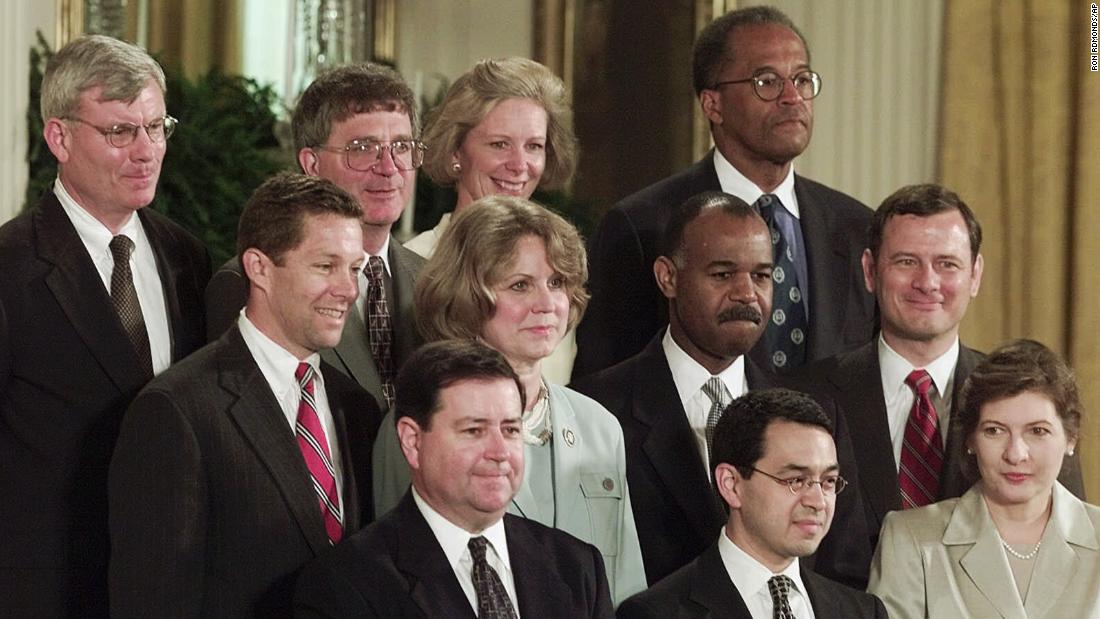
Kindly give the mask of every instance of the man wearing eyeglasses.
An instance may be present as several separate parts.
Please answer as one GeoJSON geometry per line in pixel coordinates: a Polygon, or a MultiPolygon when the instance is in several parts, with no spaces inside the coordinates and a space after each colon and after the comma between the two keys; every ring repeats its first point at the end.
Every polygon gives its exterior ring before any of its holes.
{"type": "Polygon", "coordinates": [[[715,428],[710,466],[716,489],[729,516],[715,543],[692,562],[644,592],[626,600],[617,611],[619,619],[679,617],[719,617],[752,619],[830,617],[887,617],[885,609],[877,598],[817,575],[800,564],[800,559],[814,552],[830,528],[837,496],[846,488],[832,436],[832,423],[818,404],[806,395],[783,389],[770,389],[752,392],[731,402],[715,428]]]}
{"type": "MultiPolygon", "coordinates": [[[[425,147],[417,138],[416,104],[411,90],[396,71],[376,64],[365,63],[336,68],[319,76],[302,95],[292,117],[292,130],[300,167],[306,174],[328,179],[349,193],[361,206],[365,258],[355,310],[348,317],[342,337],[334,349],[322,351],[322,359],[354,379],[376,399],[384,412],[394,403],[393,381],[399,366],[419,343],[412,319],[413,286],[424,260],[394,240],[390,232],[414,192],[416,169],[422,164],[425,147]]],[[[209,341],[216,340],[235,320],[247,297],[247,283],[235,258],[219,268],[206,291],[209,341]]]]}
{"type": "Polygon", "coordinates": [[[736,196],[759,210],[771,229],[775,259],[776,299],[763,337],[751,354],[761,367],[782,373],[808,362],[856,347],[872,338],[875,302],[862,286],[859,261],[872,211],[850,197],[794,173],[793,161],[809,145],[813,122],[813,100],[821,90],[821,77],[812,70],[806,42],[789,18],[773,8],[756,6],[730,12],[714,20],[700,34],[694,49],[693,82],[703,112],[710,124],[715,149],[692,167],[624,199],[608,212],[590,243],[591,302],[577,332],[578,355],[573,369],[575,378],[612,365],[640,351],[668,318],[650,271],[671,209],[698,192],[719,190],[736,196]]]}
{"type": "Polygon", "coordinates": [[[164,74],[158,64],[140,48],[108,37],[87,35],[65,46],[50,59],[42,82],[41,107],[46,145],[58,161],[58,179],[36,206],[0,228],[0,492],[0,605],[5,616],[96,617],[107,616],[107,471],[123,411],[148,380],[202,345],[204,333],[202,292],[210,276],[210,259],[198,239],[146,206],[153,200],[162,162],[176,120],[166,114],[164,74]]]}

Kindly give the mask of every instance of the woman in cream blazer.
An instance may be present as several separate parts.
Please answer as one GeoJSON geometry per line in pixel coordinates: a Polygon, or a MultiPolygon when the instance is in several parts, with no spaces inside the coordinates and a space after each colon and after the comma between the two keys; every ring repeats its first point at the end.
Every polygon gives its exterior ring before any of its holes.
{"type": "Polygon", "coordinates": [[[869,591],[883,599],[891,618],[1002,618],[1020,619],[1100,617],[1100,508],[1080,501],[1056,481],[1064,456],[1073,452],[1080,422],[1080,403],[1072,374],[1060,358],[1037,342],[1022,340],[1004,345],[975,368],[962,392],[962,404],[953,429],[965,437],[968,457],[963,466],[978,470],[979,480],[964,496],[920,508],[888,514],[872,564],[869,591]]]}

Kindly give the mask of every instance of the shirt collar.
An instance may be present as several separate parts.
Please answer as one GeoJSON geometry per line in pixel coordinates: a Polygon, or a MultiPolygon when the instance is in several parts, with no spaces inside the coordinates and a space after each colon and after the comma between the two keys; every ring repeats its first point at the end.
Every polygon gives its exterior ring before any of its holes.
{"type": "Polygon", "coordinates": [[[763,591],[764,595],[770,597],[767,587],[768,580],[779,574],[785,575],[793,581],[796,589],[805,596],[806,589],[801,579],[798,558],[794,558],[788,566],[778,574],[776,574],[740,548],[729,538],[724,526],[718,540],[719,552],[729,577],[744,599],[754,596],[763,591]]]}
{"type": "Polygon", "coordinates": [[[299,362],[304,361],[312,366],[315,380],[323,380],[323,376],[319,370],[319,354],[315,352],[303,360],[300,360],[265,334],[248,319],[245,308],[241,310],[238,322],[238,326],[245,343],[278,401],[282,402],[290,390],[299,388],[295,376],[299,362]]]}
{"type": "Polygon", "coordinates": [[[931,377],[940,397],[946,394],[950,382],[953,376],[959,353],[959,340],[957,336],[946,352],[922,368],[917,368],[891,347],[880,333],[878,344],[878,353],[883,389],[886,394],[893,393],[899,390],[910,373],[915,369],[925,369],[931,377]]]}
{"type": "MultiPolygon", "coordinates": [[[[671,336],[671,330],[667,328],[662,341],[662,346],[674,380],[681,403],[687,403],[712,376],[710,372],[684,351],[671,336]]],[[[717,375],[726,387],[732,398],[737,398],[745,392],[745,364],[743,355],[737,357],[731,365],[717,375]]]]}
{"type": "MultiPolygon", "coordinates": [[[[53,190],[64,211],[73,225],[79,237],[92,257],[97,257],[103,255],[110,255],[109,244],[115,235],[102,223],[76,202],[68,192],[59,176],[55,181],[53,190]]],[[[144,230],[139,224],[139,219],[132,213],[118,233],[129,237],[138,246],[144,245],[144,230]]]]}
{"type": "Polygon", "coordinates": [[[414,485],[411,489],[414,501],[442,548],[452,569],[456,569],[462,557],[468,550],[468,543],[471,538],[478,536],[484,536],[507,569],[511,572],[510,559],[507,552],[506,535],[502,517],[481,532],[469,532],[450,521],[431,507],[419,494],[414,485]]]}
{"type": "MultiPolygon", "coordinates": [[[[716,147],[714,153],[714,166],[722,191],[735,196],[750,205],[756,202],[765,192],[745,176],[730,163],[724,157],[716,147]]],[[[770,193],[778,197],[785,209],[796,219],[800,218],[800,212],[794,189],[794,166],[792,162],[784,180],[770,193]]]]}

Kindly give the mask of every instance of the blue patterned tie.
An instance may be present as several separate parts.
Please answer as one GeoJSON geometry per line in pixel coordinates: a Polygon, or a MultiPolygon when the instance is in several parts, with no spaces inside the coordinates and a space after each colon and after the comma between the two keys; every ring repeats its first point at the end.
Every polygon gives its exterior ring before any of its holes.
{"type": "Polygon", "coordinates": [[[779,373],[802,365],[806,358],[807,315],[803,301],[803,287],[795,267],[791,240],[785,237],[779,224],[779,219],[791,217],[777,197],[771,194],[764,194],[755,204],[770,231],[774,255],[772,313],[765,329],[764,339],[773,369],[779,373]]]}

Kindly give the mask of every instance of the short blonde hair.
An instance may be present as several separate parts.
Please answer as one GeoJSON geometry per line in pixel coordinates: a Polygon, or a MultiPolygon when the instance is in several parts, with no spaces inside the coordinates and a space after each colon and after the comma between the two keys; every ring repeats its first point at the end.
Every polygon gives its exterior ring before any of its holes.
{"type": "Polygon", "coordinates": [[[453,186],[457,175],[452,166],[452,157],[461,147],[469,131],[478,125],[498,102],[512,98],[526,98],[537,102],[547,113],[547,133],[546,166],[540,181],[540,188],[555,189],[564,186],[572,176],[576,167],[577,143],[572,124],[572,112],[562,80],[540,63],[521,57],[482,60],[455,81],[448,90],[443,101],[433,110],[428,119],[423,138],[428,147],[423,167],[434,183],[443,186],[453,186]]]}
{"type": "Polygon", "coordinates": [[[503,278],[506,270],[514,261],[517,242],[525,236],[536,236],[544,241],[549,265],[562,276],[570,305],[568,327],[573,328],[579,322],[590,298],[584,287],[588,274],[585,248],[577,229],[562,217],[535,203],[522,198],[503,195],[493,195],[481,199],[457,213],[439,241],[434,253],[420,273],[415,290],[416,319],[419,331],[426,341],[476,338],[495,311],[495,296],[493,289],[503,278]]]}
{"type": "Polygon", "coordinates": [[[165,76],[161,67],[146,51],[132,44],[105,35],[85,35],[74,40],[60,49],[48,61],[41,85],[40,113],[44,122],[52,118],[67,118],[77,114],[82,92],[100,86],[102,100],[132,102],[141,94],[150,80],[156,83],[163,97],[166,93],[165,76]]]}

